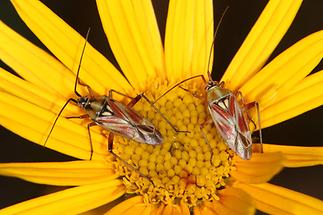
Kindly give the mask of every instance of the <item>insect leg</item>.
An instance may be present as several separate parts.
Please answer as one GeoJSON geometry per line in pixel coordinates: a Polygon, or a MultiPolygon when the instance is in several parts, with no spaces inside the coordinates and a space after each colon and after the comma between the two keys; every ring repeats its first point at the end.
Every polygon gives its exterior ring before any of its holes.
{"type": "Polygon", "coordinates": [[[113,98],[112,95],[112,93],[116,93],[125,97],[132,99],[134,99],[134,97],[132,97],[123,93],[120,92],[113,89],[110,89],[109,92],[109,97],[112,98],[113,98]]]}
{"type": "Polygon", "coordinates": [[[147,177],[147,176],[143,174],[137,169],[132,166],[122,158],[118,155],[113,152],[113,144],[114,134],[112,133],[110,133],[108,139],[108,150],[115,158],[120,160],[127,168],[138,173],[141,176],[147,179],[152,183],[151,179],[147,177]]]}
{"type": "MultiPolygon", "coordinates": [[[[256,108],[257,114],[258,126],[254,126],[257,127],[258,127],[259,136],[260,148],[260,152],[263,153],[262,136],[261,121],[259,107],[259,103],[256,101],[246,104],[244,108],[246,108],[248,110],[254,107],[256,108]]],[[[253,124],[255,124],[252,120],[250,116],[249,115],[248,113],[247,115],[248,117],[253,124]]]]}
{"type": "Polygon", "coordinates": [[[206,81],[204,76],[202,75],[195,75],[197,76],[193,76],[183,80],[180,82],[176,84],[172,87],[169,89],[155,100],[153,103],[154,104],[168,93],[176,87],[180,85],[185,82],[195,78],[202,78],[202,79],[205,83],[208,81],[206,81]]]}
{"type": "Polygon", "coordinates": [[[185,91],[191,94],[193,94],[191,95],[199,99],[203,99],[203,95],[200,95],[195,92],[190,91],[190,90],[185,88],[181,86],[178,87],[185,91]]]}
{"type": "Polygon", "coordinates": [[[116,93],[123,96],[131,99],[131,100],[127,105],[127,107],[132,108],[141,98],[141,96],[139,95],[135,96],[137,97],[132,97],[128,95],[122,93],[112,89],[110,90],[109,91],[109,97],[112,98],[112,93],[116,93]]]}
{"type": "Polygon", "coordinates": [[[137,96],[137,97],[139,96],[145,99],[152,107],[158,114],[160,114],[161,117],[171,126],[174,131],[178,133],[180,132],[185,133],[189,133],[189,131],[182,131],[177,129],[169,120],[164,114],[160,112],[160,110],[156,107],[152,101],[150,101],[143,93],[137,96]]]}
{"type": "Polygon", "coordinates": [[[122,93],[112,89],[109,91],[109,95],[111,99],[112,98],[112,94],[113,92],[124,96],[129,98],[132,99],[127,105],[127,107],[132,107],[142,98],[144,98],[153,108],[157,113],[161,115],[164,120],[176,131],[174,132],[190,132],[188,131],[181,131],[176,128],[160,111],[154,104],[154,103],[147,98],[143,93],[140,94],[135,97],[132,97],[122,93]]]}
{"type": "MultiPolygon", "coordinates": [[[[211,146],[204,132],[203,133],[203,129],[205,125],[206,124],[211,122],[209,121],[205,121],[204,123],[200,125],[200,129],[203,137],[205,141],[209,147],[211,154],[211,162],[213,159],[213,151],[211,146]]],[[[212,120],[211,123],[213,123],[212,120]]]]}
{"type": "Polygon", "coordinates": [[[69,119],[76,119],[74,118],[82,119],[87,118],[90,116],[87,114],[83,114],[85,115],[75,116],[68,116],[64,118],[69,119]]]}
{"type": "Polygon", "coordinates": [[[92,122],[87,125],[88,134],[90,142],[90,149],[91,155],[90,156],[90,160],[92,160],[93,150],[92,138],[91,137],[90,127],[97,125],[95,122],[92,122]]]}
{"type": "Polygon", "coordinates": [[[63,106],[57,115],[53,124],[47,137],[46,138],[45,143],[44,141],[44,146],[46,146],[46,144],[56,124],[59,117],[62,113],[66,106],[71,102],[73,102],[77,104],[77,101],[75,99],[71,98],[69,98],[63,106]]]}

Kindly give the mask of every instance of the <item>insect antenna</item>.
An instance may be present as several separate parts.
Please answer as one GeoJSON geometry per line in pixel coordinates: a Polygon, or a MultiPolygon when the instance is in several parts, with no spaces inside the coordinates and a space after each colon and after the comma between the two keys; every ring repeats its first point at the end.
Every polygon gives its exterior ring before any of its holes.
{"type": "Polygon", "coordinates": [[[215,42],[216,37],[218,33],[220,26],[226,13],[229,8],[229,6],[227,6],[222,14],[218,23],[216,27],[216,29],[214,33],[213,39],[210,50],[208,60],[207,68],[208,76],[209,80],[212,80],[211,73],[210,69],[209,71],[211,60],[212,51],[214,50],[215,42]]]}
{"type": "Polygon", "coordinates": [[[80,80],[79,77],[80,70],[83,58],[83,57],[87,43],[89,35],[91,29],[89,26],[87,33],[86,32],[85,42],[83,46],[82,53],[81,51],[81,56],[79,62],[76,74],[76,77],[74,87],[74,91],[75,95],[79,96],[77,97],[82,97],[80,93],[77,92],[77,84],[79,84],[83,85],[80,80]]]}
{"type": "MultiPolygon", "coordinates": [[[[85,42],[84,46],[83,47],[80,59],[78,66],[77,72],[76,74],[76,78],[74,86],[74,93],[79,97],[81,97],[81,94],[77,92],[77,84],[80,84],[79,78],[78,78],[82,61],[83,57],[83,56],[87,42],[90,31],[90,28],[89,28],[86,35],[85,42]]],[[[74,98],[69,98],[65,103],[61,109],[56,117],[54,122],[46,139],[43,146],[46,146],[46,144],[60,116],[67,105],[68,104],[71,102],[74,102],[76,104],[78,103],[77,100],[73,99],[74,98]]]]}
{"type": "MultiPolygon", "coordinates": [[[[208,76],[209,80],[212,80],[211,73],[209,70],[211,58],[211,54],[213,49],[214,49],[215,39],[219,29],[220,25],[221,24],[224,17],[224,16],[229,8],[229,6],[227,6],[221,16],[218,24],[217,25],[214,35],[210,50],[208,60],[208,67],[207,65],[208,76]]],[[[153,103],[154,104],[169,92],[175,88],[176,87],[189,80],[200,77],[201,78],[202,78],[205,83],[206,81],[203,75],[196,75],[183,80],[175,85],[169,89],[155,100],[153,103]]]]}

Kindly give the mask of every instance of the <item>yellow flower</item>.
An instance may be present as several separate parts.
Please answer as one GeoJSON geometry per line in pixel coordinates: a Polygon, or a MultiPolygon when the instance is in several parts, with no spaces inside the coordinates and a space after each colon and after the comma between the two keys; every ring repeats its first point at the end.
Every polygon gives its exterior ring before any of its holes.
{"type": "MultiPolygon", "coordinates": [[[[264,144],[264,153],[254,153],[250,161],[238,159],[219,137],[213,125],[208,123],[201,131],[200,125],[209,119],[203,100],[180,88],[176,88],[154,104],[178,128],[191,133],[176,133],[147,102],[141,101],[133,107],[153,123],[161,132],[165,142],[157,146],[138,143],[116,136],[113,150],[149,179],[126,167],[107,152],[107,140],[98,128],[91,128],[94,152],[92,160],[88,160],[90,156],[89,136],[83,120],[67,119],[63,117],[84,114],[78,107],[68,105],[59,119],[47,143],[47,147],[82,160],[66,162],[24,163],[0,163],[0,174],[43,184],[74,187],[23,202],[0,210],[0,214],[35,214],[82,213],[119,199],[120,203],[111,209],[107,214],[190,214],[190,209],[196,214],[253,214],[256,208],[269,214],[323,214],[323,204],[320,200],[266,182],[284,167],[298,167],[322,164],[323,147],[299,147],[264,144]]],[[[163,47],[151,1],[109,1],[97,0],[98,9],[104,29],[114,54],[126,78],[107,60],[88,43],[86,48],[80,72],[80,78],[99,94],[106,94],[110,88],[132,96],[144,92],[153,101],[173,85],[186,78],[200,74],[206,75],[209,52],[213,38],[213,1],[189,1],[171,0],[169,4],[164,48],[163,47]]],[[[1,22],[0,58],[24,79],[13,76],[2,68],[0,73],[1,85],[0,97],[1,113],[0,124],[25,138],[42,146],[57,114],[67,99],[73,96],[73,86],[84,39],[43,4],[35,0],[28,1],[12,0],[13,5],[26,24],[56,57],[50,55],[32,44],[1,22]]],[[[229,90],[242,92],[246,102],[258,101],[260,105],[261,124],[263,128],[271,126],[322,105],[323,71],[308,75],[323,57],[323,31],[313,33],[292,46],[266,65],[266,61],[289,27],[301,4],[301,0],[270,0],[266,7],[227,69],[222,79],[229,90]]],[[[203,82],[195,79],[184,84],[193,92],[204,94],[203,82]]],[[[83,88],[82,94],[87,94],[83,88]]]]}

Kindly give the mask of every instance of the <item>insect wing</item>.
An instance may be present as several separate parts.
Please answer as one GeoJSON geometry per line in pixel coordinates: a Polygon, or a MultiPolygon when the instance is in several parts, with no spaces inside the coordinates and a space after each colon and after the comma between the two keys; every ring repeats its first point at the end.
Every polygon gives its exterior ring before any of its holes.
{"type": "Polygon", "coordinates": [[[225,97],[219,100],[209,104],[209,111],[216,126],[220,134],[230,148],[236,152],[242,159],[250,159],[252,151],[251,147],[252,145],[251,134],[248,126],[247,121],[241,108],[236,98],[233,94],[230,94],[225,97]]]}
{"type": "Polygon", "coordinates": [[[107,103],[107,109],[109,109],[111,114],[105,114],[104,112],[99,116],[97,117],[96,121],[103,127],[113,132],[125,137],[142,143],[153,144],[158,144],[162,142],[162,138],[161,135],[149,121],[144,118],[132,109],[128,107],[117,101],[109,99],[107,103]]]}

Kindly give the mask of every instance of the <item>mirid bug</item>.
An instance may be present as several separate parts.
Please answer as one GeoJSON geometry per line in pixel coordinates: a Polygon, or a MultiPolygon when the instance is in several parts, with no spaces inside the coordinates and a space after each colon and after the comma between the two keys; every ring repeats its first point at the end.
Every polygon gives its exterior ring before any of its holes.
{"type": "Polygon", "coordinates": [[[67,105],[72,102],[81,108],[85,113],[84,115],[67,117],[65,118],[78,118],[82,119],[87,118],[92,121],[87,126],[91,149],[90,161],[92,158],[93,150],[90,127],[94,126],[98,126],[110,132],[108,140],[108,151],[113,154],[116,158],[120,159],[125,165],[135,171],[135,169],[131,166],[119,156],[113,152],[113,140],[114,134],[120,135],[126,138],[142,143],[154,145],[162,143],[163,139],[161,134],[151,122],[131,108],[142,98],[148,101],[155,110],[157,112],[166,120],[175,131],[178,131],[168,120],[151,102],[143,93],[134,98],[111,89],[108,96],[104,95],[102,96],[98,95],[87,85],[81,82],[79,78],[79,74],[82,61],[82,57],[84,53],[89,33],[88,30],[86,37],[78,67],[74,87],[74,92],[77,98],[69,98],[57,115],[57,116],[45,141],[45,145],[51,134],[59,117],[67,105]],[[132,100],[126,105],[114,99],[112,93],[116,93],[129,98],[132,100]],[[77,90],[78,85],[86,87],[89,93],[87,96],[82,96],[77,90]]]}
{"type": "MultiPolygon", "coordinates": [[[[191,79],[198,78],[202,78],[206,85],[205,89],[206,91],[206,100],[209,112],[212,118],[212,120],[221,136],[224,140],[229,148],[230,148],[239,156],[243,159],[248,160],[251,158],[252,152],[252,144],[251,131],[249,127],[249,122],[251,122],[255,125],[248,113],[249,109],[256,107],[258,120],[259,138],[261,147],[260,152],[262,152],[262,136],[260,122],[259,106],[256,101],[251,103],[245,104],[241,92],[234,92],[229,89],[225,88],[225,83],[212,80],[210,71],[208,69],[208,81],[206,81],[203,75],[199,75],[188,78],[176,84],[159,97],[155,102],[176,87],[191,79]]],[[[223,17],[228,8],[227,7],[221,17],[218,25],[216,29],[209,56],[208,67],[209,69],[211,53],[214,46],[214,40],[223,17]]],[[[190,92],[189,89],[181,88],[190,92]]]]}

